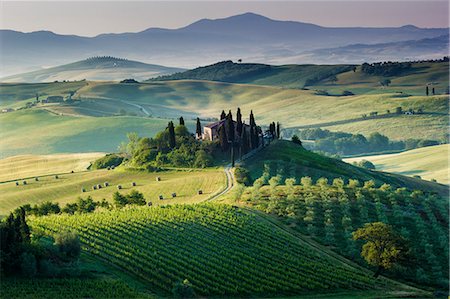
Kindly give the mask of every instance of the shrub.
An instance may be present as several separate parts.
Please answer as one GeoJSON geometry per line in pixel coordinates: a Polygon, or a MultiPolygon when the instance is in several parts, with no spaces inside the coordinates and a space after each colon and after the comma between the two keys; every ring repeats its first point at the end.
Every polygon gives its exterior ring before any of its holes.
{"type": "Polygon", "coordinates": [[[292,142],[301,146],[302,146],[302,143],[300,139],[297,135],[293,135],[291,139],[292,142]]]}
{"type": "Polygon", "coordinates": [[[172,293],[175,298],[193,298],[195,297],[195,293],[190,282],[186,279],[183,281],[177,282],[174,286],[172,290],[172,293]]]}
{"type": "Polygon", "coordinates": [[[116,154],[109,154],[97,160],[93,163],[93,168],[96,169],[101,169],[114,166],[114,167],[118,166],[122,163],[123,159],[124,158],[116,154]]]}
{"type": "Polygon", "coordinates": [[[31,253],[27,252],[25,252],[21,255],[21,259],[20,264],[22,274],[27,277],[33,277],[36,275],[37,271],[37,265],[35,256],[31,253]]]}
{"type": "Polygon", "coordinates": [[[366,160],[362,160],[357,163],[357,166],[367,169],[374,170],[376,168],[374,164],[371,162],[366,160]]]}
{"type": "Polygon", "coordinates": [[[249,186],[251,180],[249,171],[246,168],[242,167],[237,167],[235,170],[235,176],[237,183],[244,184],[245,186],[249,186]]]}
{"type": "Polygon", "coordinates": [[[66,232],[68,231],[59,233],[55,237],[55,245],[57,246],[61,259],[67,261],[75,261],[79,258],[81,251],[81,246],[80,241],[78,235],[74,232],[66,232]]]}

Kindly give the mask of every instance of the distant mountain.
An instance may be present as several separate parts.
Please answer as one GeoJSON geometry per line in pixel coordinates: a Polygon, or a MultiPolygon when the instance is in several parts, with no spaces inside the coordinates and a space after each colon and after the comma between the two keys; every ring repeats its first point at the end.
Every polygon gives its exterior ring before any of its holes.
{"type": "MultiPolygon", "coordinates": [[[[449,35],[444,35],[433,38],[429,38],[417,40],[377,44],[354,44],[342,47],[335,48],[321,49],[304,52],[298,55],[284,58],[289,61],[293,59],[302,60],[309,63],[319,62],[322,63],[346,63],[350,61],[357,63],[369,62],[374,60],[381,61],[404,61],[411,60],[434,59],[441,58],[449,55],[449,35]]],[[[279,62],[283,62],[282,58],[279,62]]]]}
{"type": "Polygon", "coordinates": [[[133,78],[140,81],[152,77],[171,74],[177,72],[183,71],[183,69],[166,67],[158,65],[147,64],[135,61],[112,57],[95,57],[69,64],[16,75],[0,78],[0,82],[27,82],[31,83],[48,82],[67,80],[98,80],[102,81],[121,80],[128,78],[133,78]]]}
{"type": "MultiPolygon", "coordinates": [[[[284,63],[303,63],[307,61],[297,54],[317,49],[342,47],[354,44],[365,44],[370,45],[384,43],[411,41],[437,37],[448,34],[448,28],[423,29],[412,26],[406,26],[395,28],[329,28],[306,23],[287,21],[279,21],[251,13],[240,15],[215,20],[203,19],[180,29],[171,29],[151,28],[137,33],[103,34],[93,37],[83,37],[71,35],[61,35],[46,31],[26,33],[9,30],[0,30],[0,50],[2,54],[2,76],[21,71],[25,68],[64,64],[90,56],[108,55],[128,58],[145,62],[151,61],[170,66],[194,67],[218,61],[241,58],[246,61],[273,63],[284,57],[289,57],[284,63]]],[[[348,63],[356,62],[350,57],[348,63]]],[[[369,60],[378,60],[375,55],[369,60]]],[[[427,51],[420,54],[427,55],[427,51]]]]}

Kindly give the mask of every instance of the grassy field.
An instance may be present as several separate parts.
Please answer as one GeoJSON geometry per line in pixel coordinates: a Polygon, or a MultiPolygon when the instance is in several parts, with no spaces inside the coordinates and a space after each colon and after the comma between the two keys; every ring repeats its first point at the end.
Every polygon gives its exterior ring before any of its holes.
{"type": "Polygon", "coordinates": [[[368,156],[345,159],[343,160],[350,163],[357,161],[366,160],[373,162],[377,170],[378,170],[410,176],[417,175],[426,180],[436,179],[440,183],[445,184],[449,184],[449,170],[448,159],[450,146],[447,144],[444,145],[432,146],[412,150],[401,153],[395,154],[368,156]]]}
{"type": "Polygon", "coordinates": [[[93,161],[105,155],[102,153],[81,153],[79,154],[65,154],[43,155],[32,155],[14,156],[0,160],[0,182],[24,178],[28,178],[36,176],[42,176],[63,173],[86,171],[93,161]]]}
{"type": "MultiPolygon", "coordinates": [[[[0,149],[0,158],[11,156],[25,154],[77,153],[82,152],[108,152],[115,151],[120,143],[126,140],[126,134],[130,132],[136,132],[141,136],[152,136],[166,127],[169,120],[126,116],[108,117],[78,117],[57,115],[44,110],[36,109],[28,109],[10,113],[0,114],[0,138],[2,142],[0,149]]],[[[186,121],[189,126],[193,121],[186,121]]]]}
{"type": "Polygon", "coordinates": [[[113,170],[98,170],[60,175],[57,180],[53,175],[45,176],[39,176],[39,182],[32,179],[27,180],[27,185],[23,185],[21,180],[19,186],[16,186],[14,181],[0,184],[0,192],[2,196],[0,200],[0,215],[4,215],[23,204],[33,204],[45,201],[53,201],[62,204],[73,202],[80,196],[84,198],[90,196],[95,200],[105,199],[111,202],[113,193],[118,191],[117,185],[121,184],[123,188],[120,192],[126,194],[133,190],[137,190],[143,193],[147,201],[152,201],[154,205],[181,203],[192,203],[205,200],[225,188],[226,178],[222,169],[168,171],[156,173],[117,169],[113,170]],[[108,182],[111,186],[93,191],[92,186],[103,183],[108,182]],[[159,200],[158,195],[163,195],[165,200],[159,200]],[[203,195],[197,194],[198,190],[203,190],[203,195]],[[171,194],[175,192],[177,196],[172,199],[171,194]],[[156,181],[157,176],[161,177],[161,181],[156,181]],[[135,182],[137,186],[133,187],[131,182],[135,182]],[[82,188],[86,188],[86,192],[82,192],[82,188]]]}
{"type": "Polygon", "coordinates": [[[137,208],[107,212],[70,216],[54,216],[34,218],[30,221],[34,230],[52,234],[63,228],[69,227],[79,232],[85,250],[120,267],[146,280],[150,286],[164,294],[169,293],[176,282],[188,279],[196,293],[201,296],[217,296],[221,297],[278,294],[306,294],[319,293],[331,288],[342,290],[370,290],[382,288],[389,290],[398,287],[385,280],[375,280],[369,271],[353,266],[318,249],[282,230],[252,213],[226,205],[209,204],[207,205],[181,205],[162,208],[137,208]]]}
{"type": "MultiPolygon", "coordinates": [[[[270,143],[270,145],[252,157],[244,161],[243,166],[249,170],[252,180],[259,178],[267,166],[269,171],[269,177],[280,175],[282,180],[292,177],[298,179],[305,176],[309,176],[314,180],[324,177],[330,180],[335,178],[352,179],[356,179],[361,182],[373,180],[379,185],[386,183],[396,187],[407,187],[410,189],[416,189],[434,191],[444,196],[448,194],[448,187],[444,185],[405,176],[368,170],[348,164],[338,160],[325,157],[306,150],[299,146],[291,142],[281,140],[270,143]]],[[[442,163],[445,163],[445,158],[442,163]]]]}

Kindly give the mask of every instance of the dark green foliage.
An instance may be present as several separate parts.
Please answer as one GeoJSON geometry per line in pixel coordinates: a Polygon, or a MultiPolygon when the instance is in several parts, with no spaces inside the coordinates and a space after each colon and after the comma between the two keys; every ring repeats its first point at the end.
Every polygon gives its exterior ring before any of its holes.
{"type": "Polygon", "coordinates": [[[23,275],[28,278],[33,277],[37,274],[37,265],[36,258],[33,254],[28,252],[25,252],[21,255],[20,260],[20,267],[22,275],[23,275]]]}
{"type": "Polygon", "coordinates": [[[96,160],[93,164],[93,168],[96,169],[103,169],[109,167],[115,167],[119,166],[122,162],[124,158],[116,154],[107,154],[107,155],[103,157],[96,160]]]}
{"type": "Polygon", "coordinates": [[[276,125],[276,133],[277,139],[280,139],[281,135],[281,126],[279,122],[277,122],[276,125]]]}
{"type": "Polygon", "coordinates": [[[224,110],[223,109],[220,116],[220,120],[222,120],[226,118],[226,114],[224,110]]]}
{"type": "Polygon", "coordinates": [[[57,214],[61,212],[61,210],[58,203],[54,203],[49,201],[47,201],[40,204],[35,204],[32,208],[28,208],[27,214],[39,216],[42,216],[50,214],[57,214]]]}
{"type": "Polygon", "coordinates": [[[197,117],[196,124],[196,134],[197,138],[201,138],[202,134],[202,129],[200,119],[201,118],[197,117]]]}
{"type": "Polygon", "coordinates": [[[213,160],[212,156],[202,149],[199,150],[195,152],[195,158],[194,167],[201,168],[205,168],[212,165],[214,161],[213,160]]]}
{"type": "Polygon", "coordinates": [[[65,231],[55,235],[55,244],[59,252],[60,256],[64,261],[68,262],[72,262],[78,260],[81,252],[81,246],[80,241],[78,236],[75,232],[65,231]]]}
{"type": "Polygon", "coordinates": [[[249,186],[251,181],[250,174],[248,170],[243,167],[236,167],[234,172],[236,180],[238,183],[243,184],[247,186],[249,186]]]}
{"type": "Polygon", "coordinates": [[[361,69],[362,72],[370,75],[385,76],[385,77],[390,76],[394,76],[399,75],[411,69],[412,64],[409,62],[380,62],[376,63],[371,63],[373,64],[363,63],[361,69]]]}
{"type": "Polygon", "coordinates": [[[146,201],[142,193],[139,192],[135,190],[132,190],[129,194],[125,195],[123,195],[119,192],[115,192],[113,195],[113,201],[115,205],[119,208],[123,207],[127,205],[145,205],[146,201]]]}
{"type": "Polygon", "coordinates": [[[172,121],[168,123],[168,127],[167,128],[169,136],[168,140],[169,148],[171,149],[175,148],[176,144],[174,125],[172,121]]]}
{"type": "Polygon", "coordinates": [[[390,141],[389,138],[376,132],[371,134],[368,138],[360,134],[353,134],[342,132],[332,132],[328,130],[323,130],[319,128],[300,130],[299,133],[299,138],[307,140],[315,140],[314,150],[330,154],[347,155],[364,154],[409,149],[432,145],[437,145],[438,141],[426,140],[421,141],[417,140],[390,141]]]}
{"type": "Polygon", "coordinates": [[[241,138],[242,135],[243,127],[242,116],[240,108],[238,106],[236,117],[236,131],[241,138]]]}
{"type": "Polygon", "coordinates": [[[228,142],[234,142],[235,140],[235,128],[232,116],[231,110],[230,110],[227,116],[226,120],[227,136],[228,142]]]}
{"type": "Polygon", "coordinates": [[[174,286],[172,290],[172,295],[176,298],[193,298],[195,297],[195,293],[193,288],[189,281],[186,278],[185,280],[177,282],[174,286]]]}
{"type": "Polygon", "coordinates": [[[366,160],[362,160],[358,162],[353,163],[355,164],[354,165],[367,169],[373,170],[375,169],[375,165],[371,162],[366,160]]]}
{"type": "Polygon", "coordinates": [[[185,126],[184,118],[182,117],[180,117],[179,120],[179,125],[181,126],[185,126]]]}
{"type": "Polygon", "coordinates": [[[302,143],[300,139],[297,135],[293,135],[291,139],[292,142],[301,146],[302,146],[302,143]]]}
{"type": "Polygon", "coordinates": [[[121,81],[119,82],[121,83],[140,83],[134,79],[125,79],[121,81]]]}
{"type": "Polygon", "coordinates": [[[219,141],[222,151],[227,151],[228,149],[229,144],[228,143],[228,139],[226,131],[225,126],[221,126],[219,129],[218,133],[219,137],[219,141]]]}

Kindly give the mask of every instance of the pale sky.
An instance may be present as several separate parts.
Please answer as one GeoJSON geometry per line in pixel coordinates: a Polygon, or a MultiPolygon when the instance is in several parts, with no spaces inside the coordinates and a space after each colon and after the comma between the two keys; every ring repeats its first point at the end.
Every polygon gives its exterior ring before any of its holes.
{"type": "Polygon", "coordinates": [[[449,1],[399,1],[365,0],[343,1],[334,0],[324,1],[304,1],[300,0],[287,2],[281,1],[193,1],[140,1],[136,2],[110,1],[6,1],[0,0],[0,28],[28,32],[42,30],[48,30],[62,34],[72,34],[86,36],[93,36],[104,33],[138,32],[151,27],[174,28],[182,27],[203,18],[215,19],[248,12],[258,13],[273,19],[298,21],[333,27],[354,27],[358,26],[371,27],[395,27],[411,24],[420,27],[449,27],[449,1]]]}

